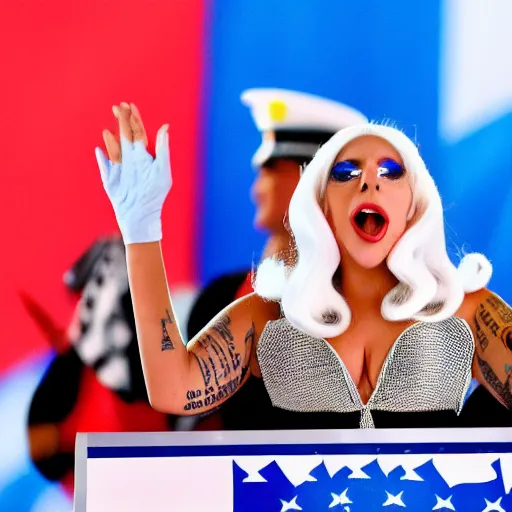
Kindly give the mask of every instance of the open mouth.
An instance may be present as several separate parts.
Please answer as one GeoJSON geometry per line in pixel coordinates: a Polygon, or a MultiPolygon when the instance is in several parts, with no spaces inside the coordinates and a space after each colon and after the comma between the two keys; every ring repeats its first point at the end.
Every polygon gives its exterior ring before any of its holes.
{"type": "Polygon", "coordinates": [[[389,221],[387,214],[381,207],[375,204],[367,203],[358,206],[353,212],[350,218],[353,226],[357,234],[365,241],[373,243],[380,241],[385,235],[388,227],[389,221]]]}

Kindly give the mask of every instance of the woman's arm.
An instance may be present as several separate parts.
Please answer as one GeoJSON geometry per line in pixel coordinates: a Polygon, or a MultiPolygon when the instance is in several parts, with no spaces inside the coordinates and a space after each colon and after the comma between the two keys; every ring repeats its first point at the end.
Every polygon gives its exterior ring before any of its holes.
{"type": "Polygon", "coordinates": [[[153,407],[162,412],[177,414],[196,414],[216,407],[237,391],[249,375],[249,361],[252,347],[266,321],[265,304],[255,295],[240,300],[226,308],[185,347],[174,314],[168,290],[160,244],[153,243],[127,245],[127,262],[139,344],[149,398],[153,407]]]}
{"type": "Polygon", "coordinates": [[[137,107],[123,103],[112,108],[119,123],[120,140],[106,130],[103,135],[109,159],[97,148],[96,155],[104,188],[111,202],[126,246],[128,271],[138,339],[148,394],[152,406],[159,411],[174,414],[195,414],[216,407],[234,393],[247,379],[251,350],[265,322],[267,306],[254,295],[233,304],[222,312],[185,347],[177,325],[169,295],[160,245],[162,237],[161,214],[164,202],[172,184],[167,127],[162,127],[157,135],[155,159],[147,150],[147,136],[137,107]]]}
{"type": "Polygon", "coordinates": [[[512,308],[498,296],[486,289],[468,296],[471,313],[469,317],[475,340],[476,349],[473,365],[473,376],[483,385],[504,405],[509,409],[512,409],[512,308]]]}

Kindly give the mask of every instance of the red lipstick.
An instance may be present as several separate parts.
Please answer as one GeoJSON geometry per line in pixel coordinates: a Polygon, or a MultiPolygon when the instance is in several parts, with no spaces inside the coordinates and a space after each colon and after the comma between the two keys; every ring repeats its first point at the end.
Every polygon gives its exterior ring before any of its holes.
{"type": "Polygon", "coordinates": [[[383,208],[376,204],[372,203],[362,203],[355,208],[350,216],[351,223],[358,236],[366,242],[373,243],[379,242],[386,234],[389,223],[389,217],[383,208]]]}

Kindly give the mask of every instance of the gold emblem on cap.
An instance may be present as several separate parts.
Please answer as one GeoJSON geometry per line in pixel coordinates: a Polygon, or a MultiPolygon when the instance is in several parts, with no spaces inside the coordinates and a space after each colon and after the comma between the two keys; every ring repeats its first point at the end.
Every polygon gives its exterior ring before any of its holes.
{"type": "Polygon", "coordinates": [[[269,103],[269,111],[270,119],[275,122],[283,121],[286,117],[287,113],[287,108],[286,104],[282,101],[278,100],[275,100],[269,103]]]}

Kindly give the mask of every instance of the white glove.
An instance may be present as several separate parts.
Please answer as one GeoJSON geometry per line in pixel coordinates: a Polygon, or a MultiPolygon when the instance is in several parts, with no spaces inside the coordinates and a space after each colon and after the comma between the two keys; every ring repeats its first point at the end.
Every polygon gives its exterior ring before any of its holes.
{"type": "Polygon", "coordinates": [[[113,108],[115,116],[119,119],[120,137],[120,145],[110,131],[103,134],[109,158],[97,147],[95,151],[104,188],[111,202],[125,244],[142,243],[162,240],[161,214],[164,202],[172,184],[169,149],[168,125],[162,126],[157,134],[155,151],[156,159],[146,150],[147,138],[137,107],[123,103],[118,107],[113,108]]]}

